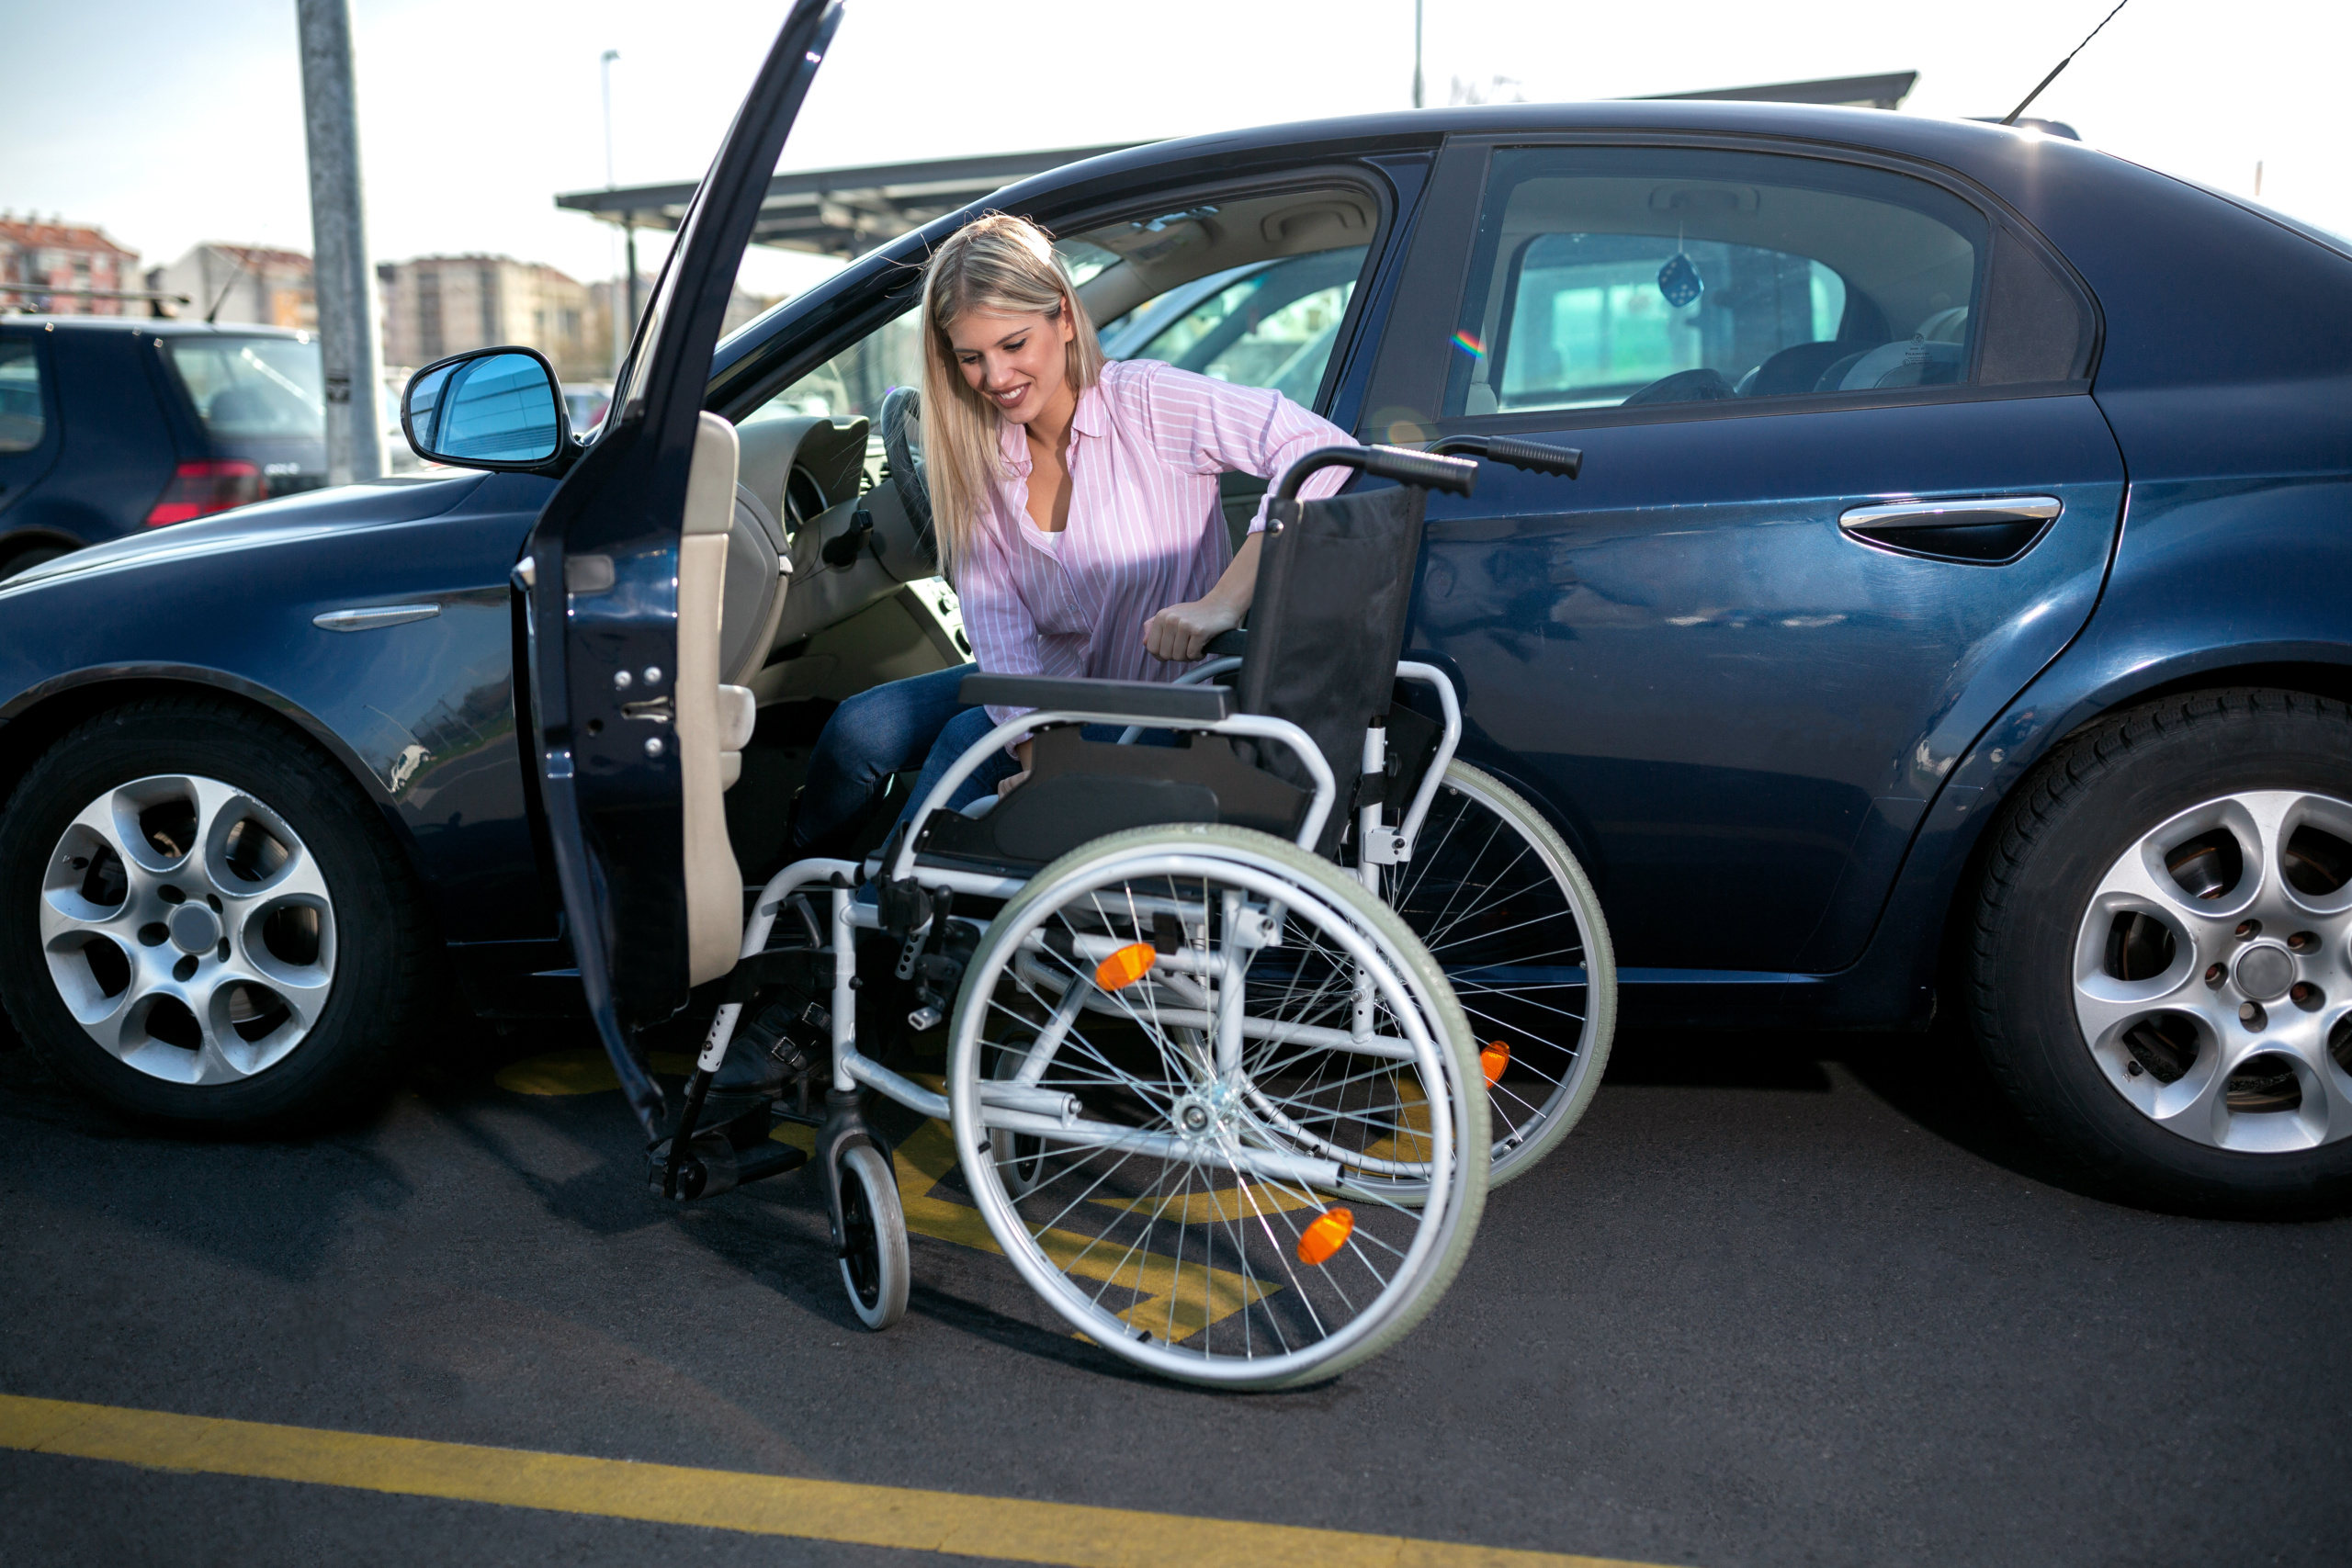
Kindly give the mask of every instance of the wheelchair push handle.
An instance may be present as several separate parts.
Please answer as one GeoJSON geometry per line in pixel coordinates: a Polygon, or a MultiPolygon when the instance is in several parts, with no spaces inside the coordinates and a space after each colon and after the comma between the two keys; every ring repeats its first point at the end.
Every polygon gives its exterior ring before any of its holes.
{"type": "Polygon", "coordinates": [[[1429,449],[1431,454],[1457,454],[1502,463],[1526,470],[1574,479],[1579,475],[1583,456],[1581,450],[1498,436],[1490,437],[1458,435],[1441,439],[1429,449]]]}
{"type": "Polygon", "coordinates": [[[1465,496],[1472,494],[1476,474],[1476,462],[1383,446],[1323,447],[1309,452],[1283,473],[1275,487],[1274,500],[1292,502],[1307,477],[1328,467],[1348,467],[1378,478],[1465,496]]]}

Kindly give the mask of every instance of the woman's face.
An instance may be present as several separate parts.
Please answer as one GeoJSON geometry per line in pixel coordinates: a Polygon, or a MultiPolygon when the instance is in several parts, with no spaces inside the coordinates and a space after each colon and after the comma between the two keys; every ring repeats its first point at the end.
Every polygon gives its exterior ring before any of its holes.
{"type": "Polygon", "coordinates": [[[1067,347],[1076,333],[1068,310],[1053,314],[1006,315],[978,310],[967,311],[951,323],[948,334],[952,350],[966,381],[1009,423],[1025,425],[1056,401],[1067,386],[1067,347]]]}

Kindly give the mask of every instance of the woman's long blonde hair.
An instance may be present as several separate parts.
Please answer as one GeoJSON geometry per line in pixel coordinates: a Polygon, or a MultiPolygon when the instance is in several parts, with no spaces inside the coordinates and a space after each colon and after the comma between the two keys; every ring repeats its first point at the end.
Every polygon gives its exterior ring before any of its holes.
{"type": "Polygon", "coordinates": [[[1074,392],[1081,395],[1098,382],[1104,359],[1095,330],[1052,247],[1051,237],[1032,221],[1004,213],[989,213],[962,228],[942,243],[928,263],[922,304],[924,351],[922,408],[928,485],[944,569],[952,575],[967,553],[993,481],[1003,476],[999,416],[966,381],[948,336],[954,321],[971,310],[1007,315],[1069,315],[1076,332],[1067,348],[1067,374],[1074,392]]]}

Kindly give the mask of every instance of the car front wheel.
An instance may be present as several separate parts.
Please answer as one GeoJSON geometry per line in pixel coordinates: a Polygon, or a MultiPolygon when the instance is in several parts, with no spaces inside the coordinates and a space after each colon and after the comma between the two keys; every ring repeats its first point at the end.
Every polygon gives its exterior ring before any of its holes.
{"type": "Polygon", "coordinates": [[[2123,1197],[2166,1207],[2264,1214],[2333,1205],[2352,1195],[2352,713],[2341,704],[2284,691],[2234,690],[2188,694],[2130,711],[2066,745],[2019,794],[1997,829],[1977,909],[1971,962],[1973,1012],[1989,1064],[2030,1122],[2123,1197]]]}
{"type": "Polygon", "coordinates": [[[226,701],[196,698],[138,703],[89,720],[61,739],[25,775],[0,818],[0,997],[22,1035],[61,1076],[122,1112],[151,1122],[246,1131],[301,1131],[375,1089],[410,1018],[428,950],[414,886],[375,809],[329,760],[273,718],[226,701]]]}

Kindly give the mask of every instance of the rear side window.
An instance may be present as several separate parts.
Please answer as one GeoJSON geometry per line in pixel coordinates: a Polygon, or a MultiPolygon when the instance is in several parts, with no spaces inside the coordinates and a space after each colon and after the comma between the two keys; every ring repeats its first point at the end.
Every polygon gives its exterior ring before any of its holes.
{"type": "Polygon", "coordinates": [[[1977,376],[1978,330],[1991,253],[1990,228],[1975,209],[1929,183],[1883,170],[1814,159],[1695,150],[1555,147],[1496,152],[1449,370],[1444,417],[1833,394],[1849,396],[1969,382],[1977,376]]]}
{"type": "Polygon", "coordinates": [[[324,438],[322,372],[320,346],[312,338],[203,336],[164,339],[166,354],[208,431],[215,436],[324,438]]]}
{"type": "Polygon", "coordinates": [[[41,445],[45,433],[45,416],[40,367],[34,344],[22,341],[0,341],[0,453],[30,451],[41,445]]]}

